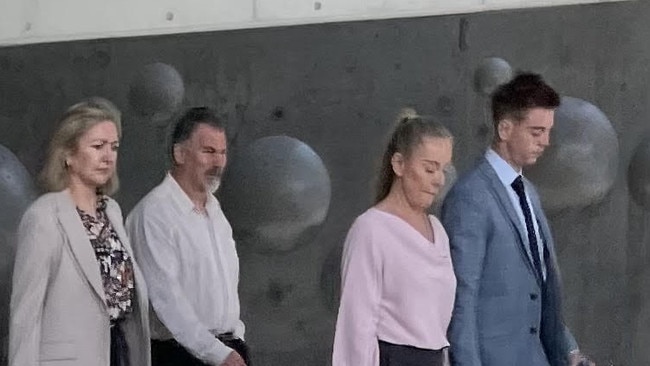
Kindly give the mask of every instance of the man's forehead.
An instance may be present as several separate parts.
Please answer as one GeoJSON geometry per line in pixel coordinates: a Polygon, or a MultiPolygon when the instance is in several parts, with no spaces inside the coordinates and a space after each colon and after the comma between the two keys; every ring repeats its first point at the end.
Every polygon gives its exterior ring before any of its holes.
{"type": "Polygon", "coordinates": [[[526,111],[523,117],[520,122],[521,122],[532,127],[536,126],[543,127],[548,127],[553,125],[554,121],[554,115],[555,111],[554,109],[538,108],[533,108],[526,111]]]}
{"type": "Polygon", "coordinates": [[[207,124],[201,123],[196,127],[191,136],[191,139],[194,139],[198,141],[215,140],[225,140],[225,130],[211,126],[207,124]]]}

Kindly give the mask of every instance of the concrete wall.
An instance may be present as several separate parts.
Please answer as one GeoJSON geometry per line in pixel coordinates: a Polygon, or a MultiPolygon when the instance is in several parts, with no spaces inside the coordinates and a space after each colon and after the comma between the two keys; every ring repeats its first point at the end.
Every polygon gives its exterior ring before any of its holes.
{"type": "Polygon", "coordinates": [[[192,0],[181,2],[170,0],[116,0],[108,2],[97,0],[61,0],[53,1],[31,0],[1,0],[0,5],[0,45],[6,45],[71,40],[189,32],[331,22],[336,21],[391,18],[463,13],[491,10],[616,1],[622,0],[319,0],[192,0]]]}
{"type": "MultiPolygon", "coordinates": [[[[251,143],[268,135],[289,135],[311,148],[285,140],[281,146],[300,146],[297,150],[270,148],[271,153],[289,157],[315,172],[307,178],[294,171],[283,181],[296,189],[313,189],[319,200],[304,202],[290,196],[278,202],[285,210],[269,216],[267,211],[251,208],[250,213],[267,231],[250,235],[240,232],[242,314],[248,325],[248,335],[257,365],[324,365],[328,363],[336,313],[339,257],[343,238],[352,220],[370,205],[375,168],[396,112],[405,105],[438,117],[457,137],[454,162],[459,172],[466,171],[485,146],[488,121],[487,98],[474,90],[474,72],[485,57],[499,56],[515,68],[539,72],[564,95],[580,98],[598,107],[610,121],[618,147],[612,187],[601,196],[549,211],[565,280],[567,320],[585,352],[595,357],[599,365],[650,365],[650,304],[648,263],[650,259],[650,216],[645,207],[648,160],[644,142],[648,137],[650,34],[650,2],[623,2],[477,14],[174,35],[19,46],[0,49],[0,144],[12,151],[32,175],[38,173],[55,120],[66,107],[86,96],[99,95],[112,99],[124,111],[124,132],[119,165],[123,188],[117,197],[126,213],[163,176],[166,163],[164,143],[168,124],[183,106],[211,104],[228,118],[233,166],[250,157],[251,143]],[[258,241],[260,235],[278,235],[278,228],[299,221],[296,231],[273,242],[258,241]],[[328,206],[324,218],[318,207],[328,206]]],[[[224,184],[224,201],[234,202],[228,212],[237,217],[236,203],[249,187],[276,195],[281,177],[267,185],[240,181],[232,173],[224,184]]],[[[555,171],[544,175],[539,183],[547,186],[567,174],[555,171]]],[[[587,168],[599,169],[600,162],[586,160],[587,168]]],[[[3,251],[12,248],[5,239],[3,251]]]]}

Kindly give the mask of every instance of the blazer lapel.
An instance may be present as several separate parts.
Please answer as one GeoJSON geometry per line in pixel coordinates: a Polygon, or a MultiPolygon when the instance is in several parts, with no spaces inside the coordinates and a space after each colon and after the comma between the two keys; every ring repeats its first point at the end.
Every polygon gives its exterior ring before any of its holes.
{"type": "Polygon", "coordinates": [[[77,212],[74,204],[67,190],[63,190],[58,197],[58,218],[68,239],[69,246],[74,257],[91,287],[99,297],[103,305],[106,306],[105,294],[101,277],[100,269],[93,249],[80,217],[77,212]]]}
{"type": "Polygon", "coordinates": [[[547,273],[555,272],[558,270],[557,265],[557,255],[555,251],[554,243],[549,224],[541,207],[541,203],[537,194],[528,182],[526,187],[530,187],[529,192],[533,192],[530,195],[533,210],[537,219],[537,221],[544,247],[548,252],[548,258],[545,258],[546,262],[545,262],[547,273]]]}
{"type": "Polygon", "coordinates": [[[527,241],[527,232],[520,220],[513,205],[512,201],[501,181],[496,173],[488,161],[484,159],[483,163],[479,167],[485,176],[496,199],[502,210],[515,228],[518,235],[518,241],[522,256],[527,264],[529,269],[541,286],[542,280],[535,269],[530,256],[529,250],[526,245],[527,241]]]}
{"type": "Polygon", "coordinates": [[[541,208],[541,203],[534,189],[528,181],[524,180],[527,192],[529,192],[530,200],[531,198],[532,209],[537,219],[538,226],[540,231],[540,235],[546,246],[551,250],[552,244],[552,240],[550,228],[547,221],[544,213],[541,208]]]}

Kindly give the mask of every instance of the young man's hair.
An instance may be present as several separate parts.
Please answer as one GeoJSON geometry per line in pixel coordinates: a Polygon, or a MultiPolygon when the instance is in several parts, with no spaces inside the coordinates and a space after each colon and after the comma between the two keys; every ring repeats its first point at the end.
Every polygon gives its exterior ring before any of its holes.
{"type": "Polygon", "coordinates": [[[533,108],[537,108],[556,109],[560,104],[560,98],[557,92],[546,83],[539,74],[529,73],[519,73],[509,82],[500,86],[492,93],[491,104],[495,129],[503,119],[511,119],[515,122],[519,122],[525,118],[527,111],[533,108]]]}

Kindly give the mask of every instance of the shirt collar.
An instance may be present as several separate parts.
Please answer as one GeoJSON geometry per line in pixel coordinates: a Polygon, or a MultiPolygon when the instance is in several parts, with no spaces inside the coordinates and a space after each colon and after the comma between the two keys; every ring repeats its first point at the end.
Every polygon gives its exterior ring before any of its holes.
{"type": "MultiPolygon", "coordinates": [[[[192,201],[186,193],[180,186],[171,174],[172,173],[168,172],[163,182],[167,186],[170,193],[170,197],[183,212],[196,212],[194,203],[192,201]]],[[[213,194],[208,194],[206,202],[206,210],[210,211],[216,203],[218,206],[218,202],[213,194]]]]}
{"type": "Polygon", "coordinates": [[[485,152],[485,157],[497,174],[497,175],[504,186],[510,187],[513,181],[520,175],[522,175],[522,171],[517,171],[498,154],[497,152],[490,148],[485,152]]]}

